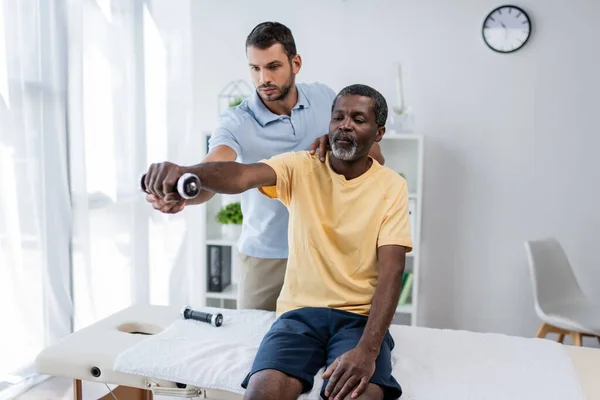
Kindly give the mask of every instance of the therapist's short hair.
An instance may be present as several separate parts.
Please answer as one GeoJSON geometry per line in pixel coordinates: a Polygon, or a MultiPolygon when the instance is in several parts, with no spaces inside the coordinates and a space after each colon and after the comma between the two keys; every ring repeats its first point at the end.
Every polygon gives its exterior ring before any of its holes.
{"type": "Polygon", "coordinates": [[[258,24],[249,34],[246,41],[246,48],[252,46],[262,50],[266,49],[279,42],[283,47],[285,52],[290,59],[295,56],[297,52],[294,38],[290,29],[281,23],[268,21],[258,24]]]}
{"type": "Polygon", "coordinates": [[[346,87],[341,90],[335,98],[332,107],[332,112],[336,102],[339,97],[347,95],[358,95],[372,98],[374,101],[374,111],[376,118],[376,123],[378,127],[385,126],[388,114],[388,108],[387,103],[384,97],[381,93],[369,86],[361,84],[355,84],[346,87]]]}

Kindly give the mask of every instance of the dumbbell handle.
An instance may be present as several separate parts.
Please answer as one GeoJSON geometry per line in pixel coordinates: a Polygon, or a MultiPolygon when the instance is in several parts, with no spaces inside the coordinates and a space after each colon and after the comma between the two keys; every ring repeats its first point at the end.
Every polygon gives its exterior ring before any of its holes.
{"type": "Polygon", "coordinates": [[[222,326],[223,320],[223,316],[221,313],[213,314],[193,310],[190,306],[186,306],[181,310],[180,315],[182,319],[190,319],[198,321],[207,323],[216,327],[222,326]]]}
{"type": "MultiPolygon", "coordinates": [[[[201,185],[200,179],[194,174],[189,173],[185,173],[180,177],[178,178],[174,187],[175,191],[184,199],[193,199],[199,194],[201,185]]],[[[148,193],[147,189],[145,185],[145,180],[146,174],[143,174],[140,179],[140,186],[142,191],[148,193]]]]}

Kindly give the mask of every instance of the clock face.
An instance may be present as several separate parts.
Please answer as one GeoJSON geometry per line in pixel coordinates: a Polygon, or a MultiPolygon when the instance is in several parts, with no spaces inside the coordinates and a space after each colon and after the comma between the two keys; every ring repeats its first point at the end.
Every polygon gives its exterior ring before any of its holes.
{"type": "Polygon", "coordinates": [[[492,50],[503,53],[508,53],[516,51],[526,43],[531,33],[531,23],[529,17],[523,10],[518,7],[510,5],[495,8],[485,19],[482,29],[482,33],[484,41],[492,50]]]}

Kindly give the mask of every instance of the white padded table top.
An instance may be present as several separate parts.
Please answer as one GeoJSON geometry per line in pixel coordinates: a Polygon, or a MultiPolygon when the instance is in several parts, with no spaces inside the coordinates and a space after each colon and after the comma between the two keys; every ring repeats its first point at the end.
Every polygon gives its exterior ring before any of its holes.
{"type": "MultiPolygon", "coordinates": [[[[156,306],[135,306],[121,311],[69,336],[57,344],[42,351],[36,359],[36,370],[41,374],[95,382],[102,382],[140,388],[145,388],[146,377],[122,373],[113,370],[114,362],[121,353],[137,344],[149,336],[129,333],[138,331],[155,334],[164,330],[179,318],[180,309],[176,307],[156,306]],[[92,376],[92,367],[98,367],[101,373],[99,377],[92,376]]],[[[597,378],[600,374],[600,349],[565,346],[574,366],[586,396],[589,399],[600,399],[600,382],[597,378]]],[[[210,390],[208,394],[210,399],[241,399],[238,394],[210,390]]],[[[163,387],[176,387],[175,383],[152,378],[151,380],[163,387]]]]}
{"type": "MultiPolygon", "coordinates": [[[[113,370],[114,361],[120,353],[147,338],[147,335],[129,333],[138,331],[156,334],[167,328],[171,323],[179,317],[179,312],[176,308],[163,306],[135,306],[123,310],[68,336],[59,343],[42,351],[36,359],[36,370],[41,374],[98,382],[123,385],[140,388],[145,388],[144,377],[119,373],[113,370]],[[93,367],[99,368],[101,373],[98,377],[93,376],[91,371],[93,367]]],[[[176,387],[175,383],[152,379],[162,386],[167,387],[176,387]]]]}
{"type": "MultiPolygon", "coordinates": [[[[143,332],[153,334],[159,333],[180,318],[180,309],[176,307],[144,305],[127,308],[76,332],[70,335],[57,344],[42,351],[36,358],[36,371],[40,374],[66,378],[146,389],[145,382],[147,377],[130,374],[126,374],[113,370],[114,363],[119,354],[149,337],[147,335],[135,334],[129,332],[143,332]],[[91,372],[93,367],[100,368],[101,376],[95,377],[91,372]]],[[[238,400],[242,398],[238,395],[213,389],[209,390],[202,388],[204,397],[211,400],[238,400]]],[[[176,383],[150,377],[148,379],[164,388],[177,388],[176,383]]]]}

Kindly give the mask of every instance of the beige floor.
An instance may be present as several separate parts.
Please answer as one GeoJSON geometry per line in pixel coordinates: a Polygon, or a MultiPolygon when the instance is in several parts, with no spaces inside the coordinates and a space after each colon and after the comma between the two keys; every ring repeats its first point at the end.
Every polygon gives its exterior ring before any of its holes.
{"type": "MultiPolygon", "coordinates": [[[[16,400],[73,400],[73,389],[72,380],[61,378],[52,378],[33,388],[16,398],[16,400]]],[[[83,382],[83,400],[95,400],[109,393],[106,385],[88,382],[83,382]]],[[[154,396],[154,400],[173,400],[173,397],[158,396],[154,396]]],[[[109,387],[114,388],[111,384],[109,387]]]]}

